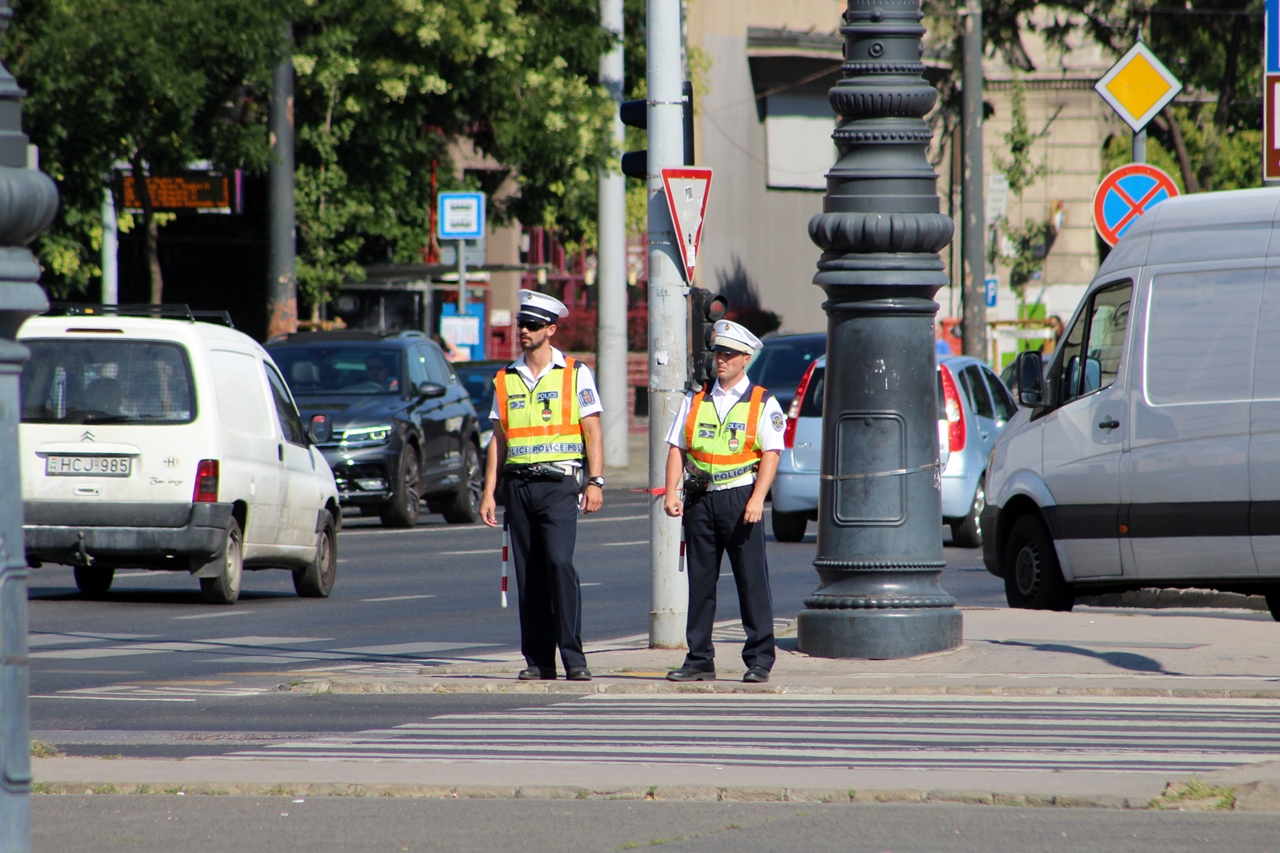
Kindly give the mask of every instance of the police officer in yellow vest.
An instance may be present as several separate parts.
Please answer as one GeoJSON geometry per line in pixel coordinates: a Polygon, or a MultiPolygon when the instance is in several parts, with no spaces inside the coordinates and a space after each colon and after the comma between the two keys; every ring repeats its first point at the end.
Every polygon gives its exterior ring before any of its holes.
{"type": "Polygon", "coordinates": [[[687,631],[688,652],[683,666],[666,675],[672,681],[715,680],[712,633],[716,609],[716,589],[722,558],[727,551],[737,587],[742,621],[747,638],[742,657],[748,668],[743,680],[750,683],[767,682],[775,659],[773,621],[762,520],[765,499],[775,476],[784,442],[785,419],[773,394],[751,382],[744,373],[752,354],[763,346],[757,337],[739,324],[723,320],[716,323],[713,347],[717,380],[711,385],[687,395],[666,439],[670,447],[666,468],[665,511],[672,517],[684,516],[689,592],[687,631]],[[686,498],[682,506],[679,490],[683,479],[686,498]]]}
{"type": "Polygon", "coordinates": [[[578,511],[592,513],[602,508],[604,479],[599,395],[589,368],[550,345],[558,319],[568,316],[567,306],[549,295],[521,289],[517,321],[523,355],[495,376],[494,406],[490,414],[495,430],[488,449],[485,489],[481,509],[482,520],[490,527],[497,527],[495,494],[501,478],[516,574],[523,652],[528,667],[518,675],[521,680],[556,679],[556,646],[569,680],[591,680],[581,642],[581,599],[579,579],[573,564],[578,511]],[[583,464],[589,469],[584,483],[583,464]]]}

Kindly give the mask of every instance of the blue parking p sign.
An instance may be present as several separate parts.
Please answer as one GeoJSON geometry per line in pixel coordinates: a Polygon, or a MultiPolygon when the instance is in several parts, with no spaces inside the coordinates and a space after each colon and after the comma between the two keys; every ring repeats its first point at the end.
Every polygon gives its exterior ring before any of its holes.
{"type": "Polygon", "coordinates": [[[985,279],[985,298],[987,307],[996,307],[997,303],[998,285],[998,279],[994,277],[989,277],[985,279]]]}

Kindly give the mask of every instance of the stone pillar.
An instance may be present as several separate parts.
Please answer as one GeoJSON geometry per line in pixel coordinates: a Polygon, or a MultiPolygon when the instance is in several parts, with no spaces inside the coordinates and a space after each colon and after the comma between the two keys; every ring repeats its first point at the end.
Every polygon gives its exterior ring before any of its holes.
{"type": "Polygon", "coordinates": [[[800,650],[815,656],[878,659],[901,658],[956,647],[961,641],[961,615],[938,581],[943,566],[937,432],[937,385],[934,343],[935,292],[948,282],[939,252],[953,237],[953,221],[939,211],[935,173],[925,155],[932,134],[923,119],[936,102],[936,92],[923,78],[919,0],[849,0],[841,31],[845,38],[843,76],[828,96],[840,119],[834,135],[840,159],[829,173],[823,212],[810,220],[810,236],[823,251],[814,280],[827,294],[828,336],[817,560],[820,588],[806,599],[798,624],[800,650]]]}

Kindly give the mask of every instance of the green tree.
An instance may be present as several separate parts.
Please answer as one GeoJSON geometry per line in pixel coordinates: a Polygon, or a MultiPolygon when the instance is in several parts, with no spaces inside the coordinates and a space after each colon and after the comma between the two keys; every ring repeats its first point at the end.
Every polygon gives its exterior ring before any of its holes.
{"type": "MultiPolygon", "coordinates": [[[[5,42],[5,61],[30,93],[24,103],[26,128],[41,151],[42,167],[59,183],[63,213],[35,247],[46,272],[45,284],[56,297],[83,289],[99,271],[92,252],[101,240],[100,200],[117,161],[128,161],[135,176],[179,171],[193,159],[209,159],[221,168],[263,169],[268,153],[263,111],[272,63],[279,52],[280,5],[253,0],[130,0],[126,4],[94,0],[21,0],[15,3],[15,22],[5,42]]],[[[156,248],[160,224],[143,180],[137,180],[153,301],[162,300],[163,280],[156,248]]]]}

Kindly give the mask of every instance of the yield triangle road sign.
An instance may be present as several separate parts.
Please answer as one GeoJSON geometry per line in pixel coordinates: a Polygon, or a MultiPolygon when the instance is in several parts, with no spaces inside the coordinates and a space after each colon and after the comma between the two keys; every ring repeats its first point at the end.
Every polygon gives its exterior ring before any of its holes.
{"type": "Polygon", "coordinates": [[[709,189],[712,178],[712,168],[683,167],[662,169],[661,174],[670,212],[680,245],[687,279],[691,284],[701,238],[709,189]]]}

